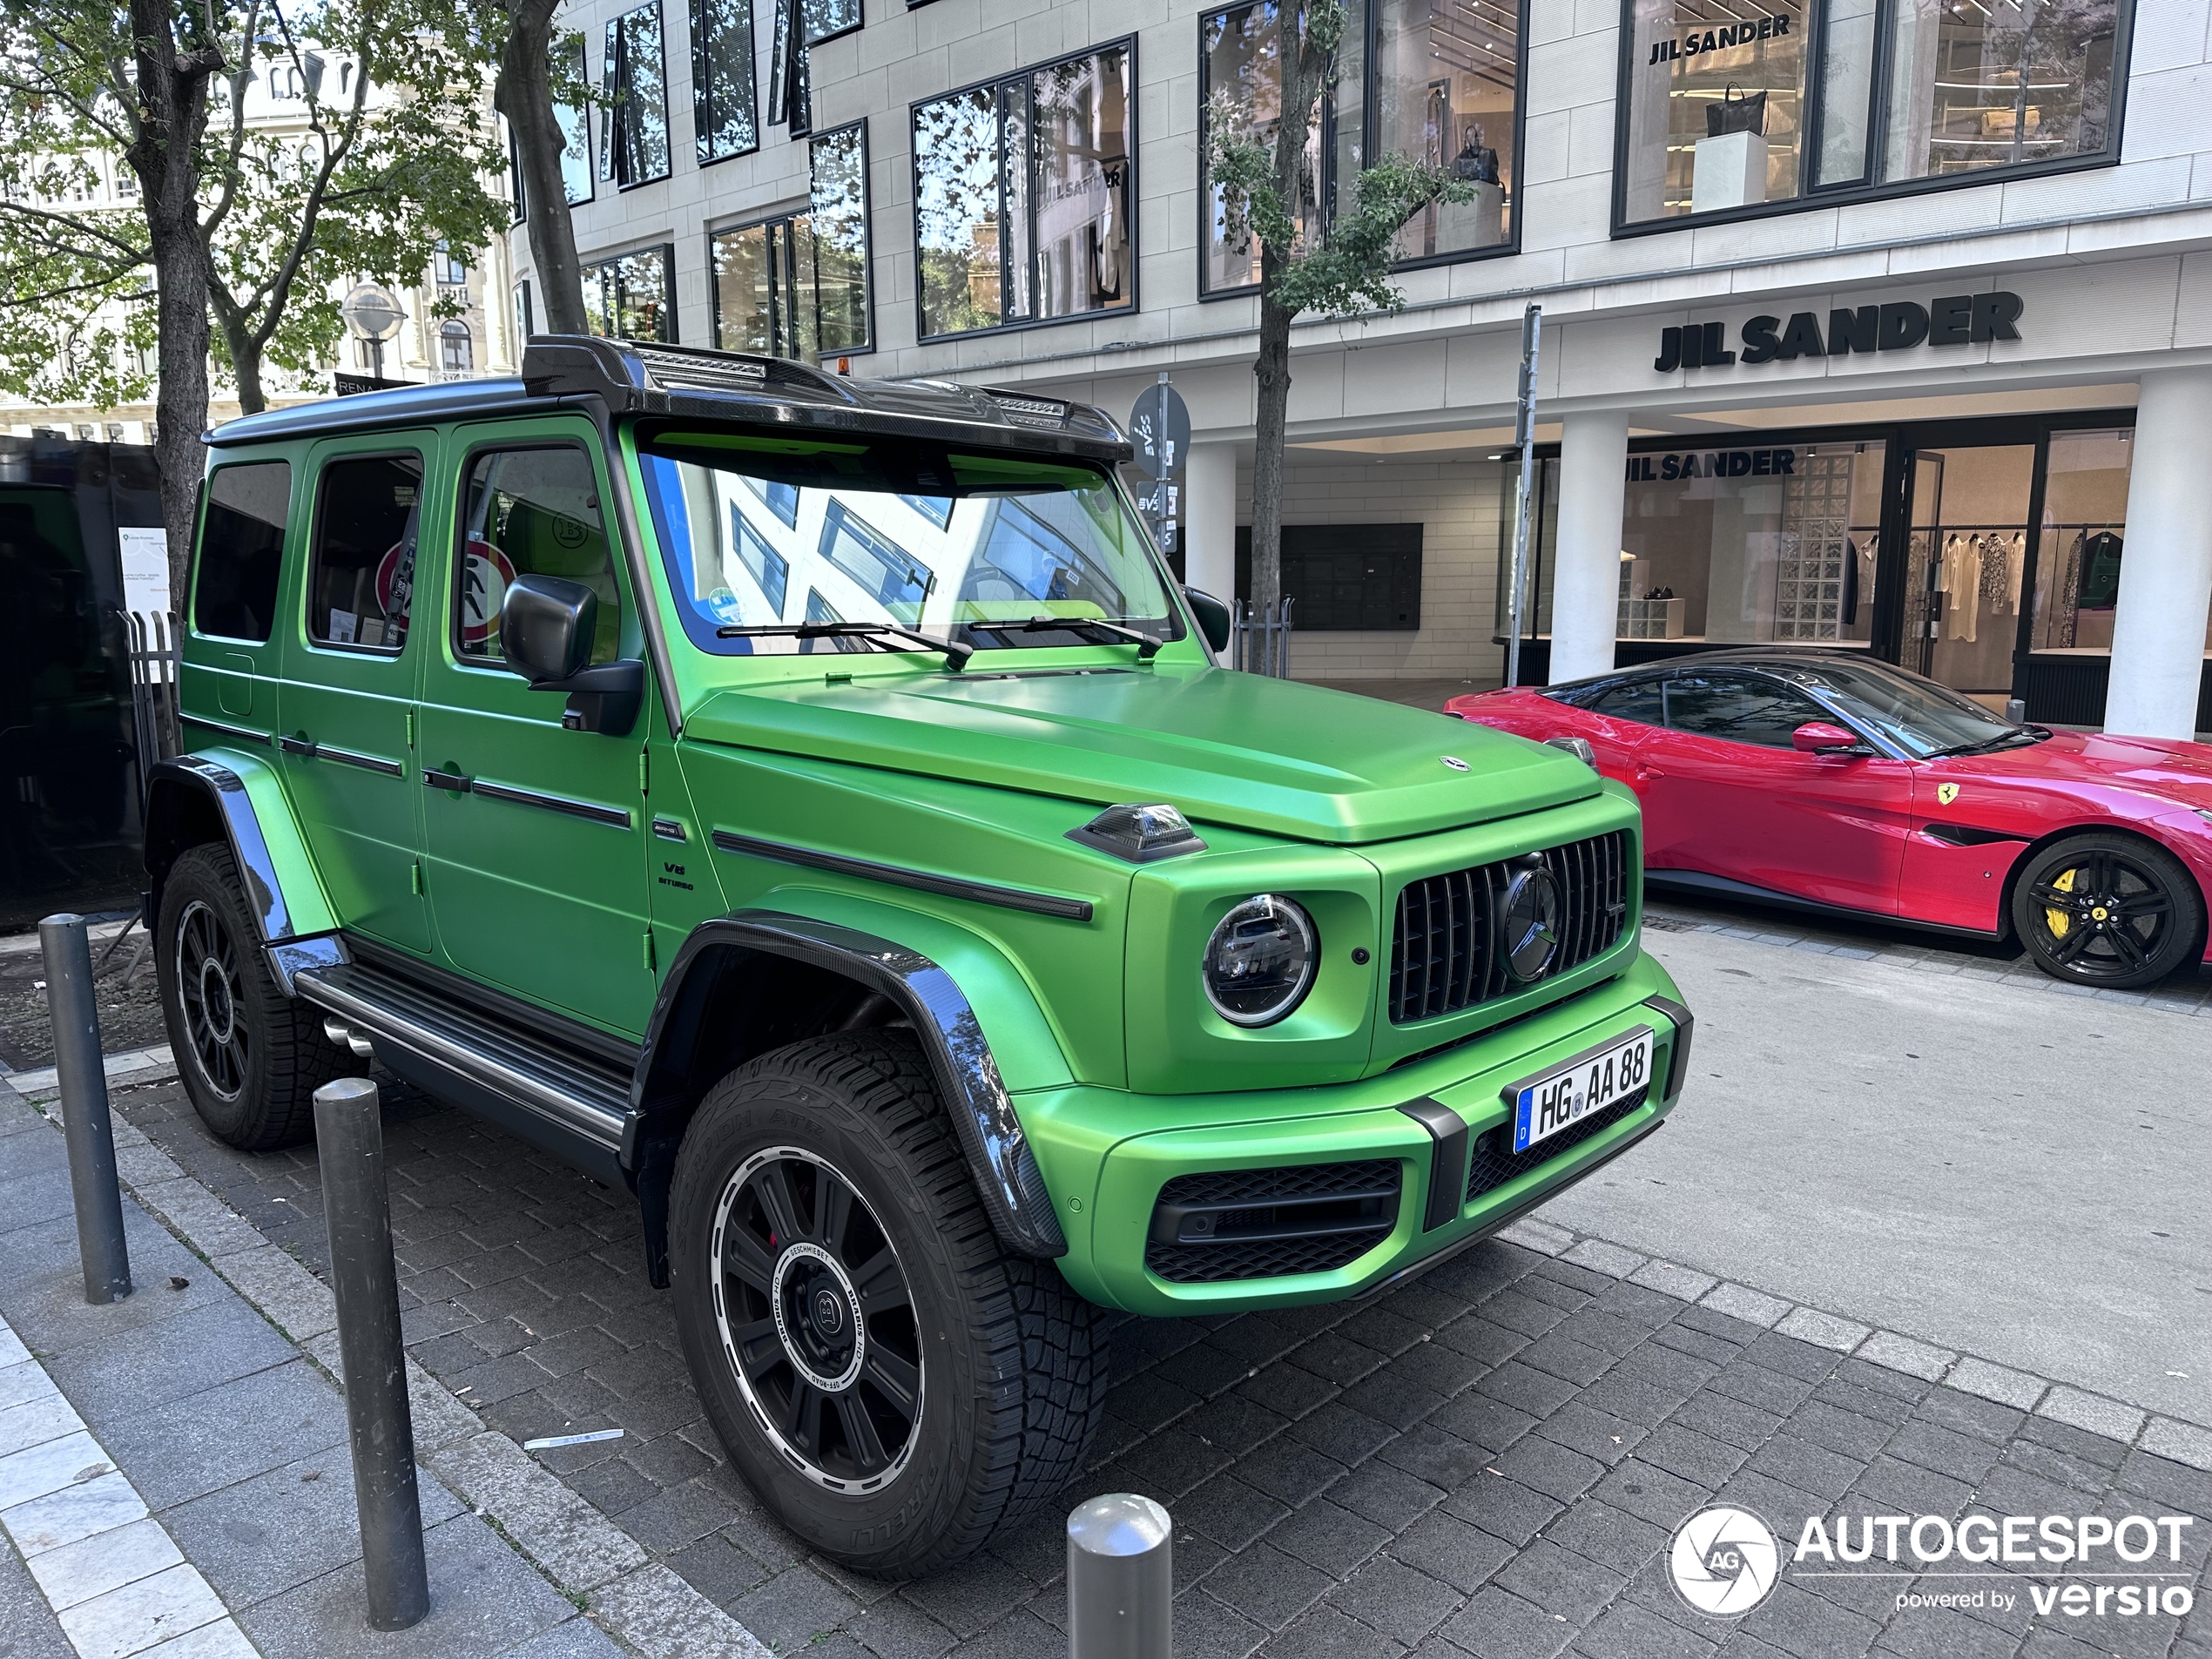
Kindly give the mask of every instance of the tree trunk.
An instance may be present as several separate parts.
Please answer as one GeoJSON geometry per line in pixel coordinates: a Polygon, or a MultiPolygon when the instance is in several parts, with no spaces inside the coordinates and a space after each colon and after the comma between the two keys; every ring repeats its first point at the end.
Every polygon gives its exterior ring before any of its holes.
{"type": "Polygon", "coordinates": [[[217,307],[241,415],[261,413],[267,408],[263,383],[264,342],[240,321],[233,319],[226,303],[217,307]]]}
{"type": "Polygon", "coordinates": [[[581,270],[561,164],[566,142],[554,112],[550,55],[552,33],[553,0],[511,0],[508,35],[495,88],[494,105],[509,124],[525,201],[526,224],[536,281],[539,325],[552,334],[582,334],[590,332],[582,293],[581,270]]]}
{"type": "Polygon", "coordinates": [[[180,617],[186,613],[191,549],[205,454],[201,435],[207,419],[210,329],[206,255],[199,234],[197,152],[206,125],[207,78],[221,64],[220,50],[210,44],[179,55],[169,9],[158,0],[131,0],[132,32],[137,41],[136,80],[141,100],[138,140],[125,156],[140,185],[157,282],[158,381],[155,450],[170,570],[172,604],[180,617]]]}
{"type": "Polygon", "coordinates": [[[1261,302],[1258,351],[1254,366],[1257,401],[1251,549],[1251,601],[1256,615],[1264,619],[1280,599],[1280,548],[1282,478],[1288,396],[1291,382],[1289,362],[1291,313],[1264,292],[1261,302]]]}

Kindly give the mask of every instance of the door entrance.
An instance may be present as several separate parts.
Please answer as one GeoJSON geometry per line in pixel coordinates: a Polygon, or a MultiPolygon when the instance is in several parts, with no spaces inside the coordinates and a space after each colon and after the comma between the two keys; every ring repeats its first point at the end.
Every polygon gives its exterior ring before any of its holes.
{"type": "Polygon", "coordinates": [[[1900,663],[2000,712],[2013,692],[2015,650],[2019,637],[2036,448],[2033,443],[1915,449],[1909,455],[1905,602],[1900,663]]]}

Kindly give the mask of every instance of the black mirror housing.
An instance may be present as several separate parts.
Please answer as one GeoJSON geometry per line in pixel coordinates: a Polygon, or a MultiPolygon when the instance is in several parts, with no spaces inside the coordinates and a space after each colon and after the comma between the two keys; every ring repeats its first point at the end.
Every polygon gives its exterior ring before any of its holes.
{"type": "Polygon", "coordinates": [[[500,642],[507,666],[537,689],[570,679],[588,665],[596,630],[597,596],[589,587],[577,582],[536,574],[518,575],[507,587],[501,608],[500,642]]]}
{"type": "Polygon", "coordinates": [[[1215,652],[1225,651],[1230,646],[1232,622],[1230,608],[1219,599],[1201,590],[1186,586],[1182,590],[1202,635],[1215,652]]]}

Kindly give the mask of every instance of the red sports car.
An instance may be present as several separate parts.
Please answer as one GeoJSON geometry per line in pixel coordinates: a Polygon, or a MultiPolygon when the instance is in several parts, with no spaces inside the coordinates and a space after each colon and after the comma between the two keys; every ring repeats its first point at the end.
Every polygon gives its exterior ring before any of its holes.
{"type": "Polygon", "coordinates": [[[2212,891],[2212,750],[2193,742],[2076,734],[2009,723],[1926,678],[1859,655],[1781,648],[1710,652],[1544,689],[1521,688],[1453,698],[1447,713],[1577,751],[1602,773],[1630,786],[1642,802],[1648,880],[1652,885],[1833,913],[1846,912],[1992,940],[2015,935],[2039,966],[2060,979],[2113,988],[2144,986],[2207,955],[2207,891],[2212,891]]]}

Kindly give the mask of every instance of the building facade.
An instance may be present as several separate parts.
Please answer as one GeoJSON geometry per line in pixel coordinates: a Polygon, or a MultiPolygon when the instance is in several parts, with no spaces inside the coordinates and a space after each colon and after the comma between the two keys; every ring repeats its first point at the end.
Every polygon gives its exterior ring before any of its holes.
{"type": "MultiPolygon", "coordinates": [[[[1501,675],[1503,549],[1511,543],[1513,408],[1524,307],[1541,305],[1537,498],[1523,678],[1568,678],[1718,643],[1804,642],[1865,649],[2033,718],[2168,736],[2212,729],[2212,131],[2195,115],[2212,81],[2209,0],[1353,0],[1311,166],[1325,201],[1349,189],[1364,158],[1392,150],[1447,165],[1467,188],[1401,233],[1399,312],[1301,323],[1294,338],[1285,584],[1299,600],[1296,672],[1312,678],[1501,675]]],[[[1272,7],[1180,1],[591,0],[566,14],[613,105],[573,116],[576,221],[600,325],[610,332],[805,356],[867,376],[948,375],[1084,398],[1123,416],[1143,388],[1170,374],[1195,425],[1177,506],[1188,579],[1220,594],[1237,587],[1253,426],[1254,264],[1205,173],[1210,125],[1266,134],[1280,86],[1272,7]]],[[[527,241],[516,235],[517,316],[529,312],[527,241]]]]}

